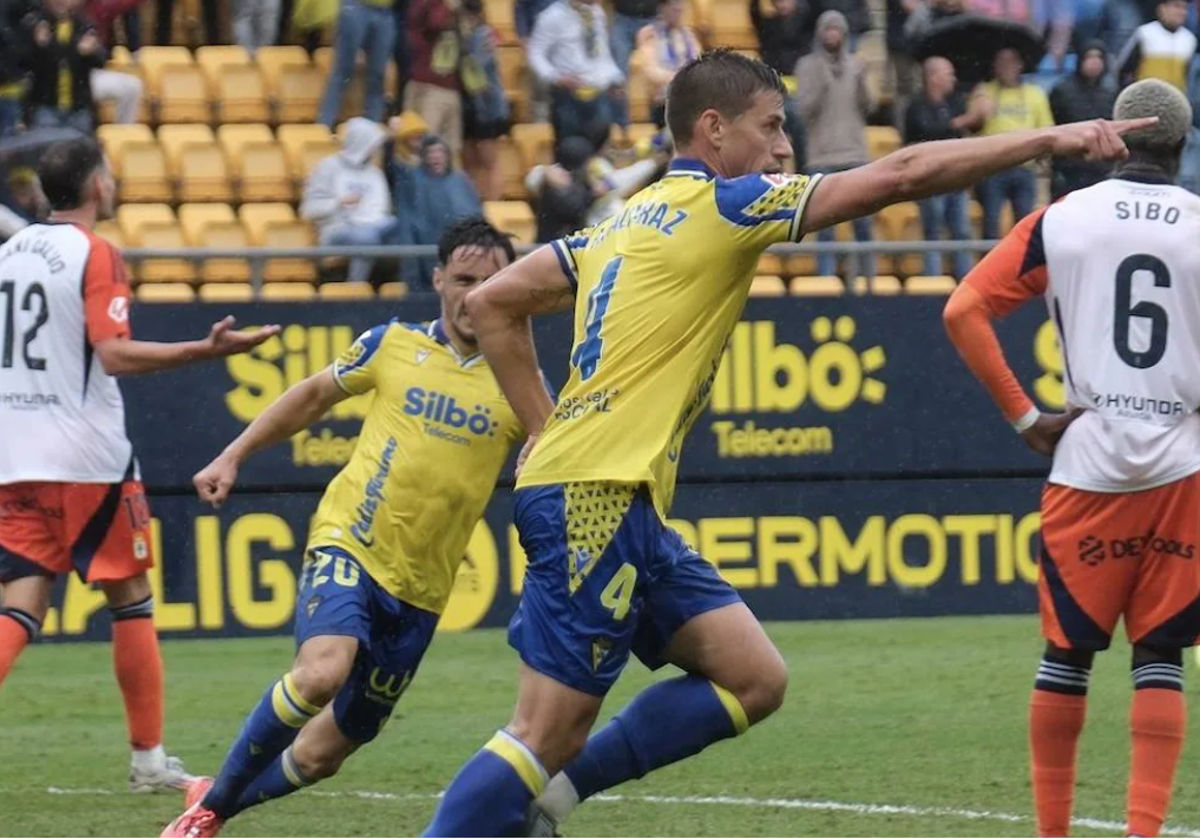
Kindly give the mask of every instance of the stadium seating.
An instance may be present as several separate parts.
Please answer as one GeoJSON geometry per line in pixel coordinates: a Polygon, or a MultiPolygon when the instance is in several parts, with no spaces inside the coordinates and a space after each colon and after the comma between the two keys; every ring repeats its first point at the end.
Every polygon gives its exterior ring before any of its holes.
{"type": "Polygon", "coordinates": [[[157,142],[152,141],[128,142],[122,147],[119,168],[122,174],[118,181],[118,201],[123,202],[170,202],[174,200],[174,192],[165,156],[157,142]]]}
{"type": "Polygon", "coordinates": [[[255,65],[224,65],[218,71],[215,109],[217,121],[221,123],[266,123],[270,118],[266,91],[262,75],[255,65]]]}
{"type": "Polygon", "coordinates": [[[327,151],[332,146],[336,148],[336,142],[327,126],[320,124],[301,124],[297,125],[282,125],[278,128],[277,135],[278,142],[283,149],[291,171],[295,175],[304,170],[305,148],[309,144],[320,146],[327,151]]]}
{"type": "MultiPolygon", "coordinates": [[[[307,222],[292,220],[272,220],[265,223],[262,236],[262,247],[282,249],[309,248],[315,246],[315,239],[312,228],[307,222]]],[[[266,260],[264,271],[264,279],[271,281],[292,281],[315,282],[317,278],[317,270],[313,259],[292,258],[266,260]]]]}
{"type": "Polygon", "coordinates": [[[187,48],[178,46],[147,46],[138,51],[137,65],[142,68],[143,78],[150,95],[156,97],[161,94],[161,80],[165,68],[170,67],[192,65],[194,61],[191,53],[187,48]]]}
{"type": "Polygon", "coordinates": [[[276,121],[280,123],[311,123],[317,120],[319,104],[325,82],[325,75],[318,66],[305,64],[306,65],[287,65],[281,68],[277,86],[272,96],[274,104],[276,121]]]}
{"type": "Polygon", "coordinates": [[[221,125],[217,130],[217,141],[223,150],[231,172],[237,175],[241,173],[241,158],[243,150],[249,143],[275,143],[275,136],[267,125],[260,123],[251,124],[235,124],[221,125]]]}
{"type": "Polygon", "coordinates": [[[110,219],[98,223],[94,229],[94,233],[101,238],[120,249],[124,249],[126,245],[125,237],[118,222],[110,219]]]}
{"type": "Polygon", "coordinates": [[[201,286],[198,291],[198,297],[200,301],[218,303],[229,303],[248,302],[254,300],[254,290],[249,284],[209,283],[201,286]]]}
{"type": "Polygon", "coordinates": [[[142,243],[142,230],[148,223],[171,224],[176,223],[176,215],[170,206],[164,203],[149,203],[139,204],[131,203],[122,205],[117,209],[116,222],[122,236],[127,244],[132,247],[140,247],[142,243]]]}
{"type": "Polygon", "coordinates": [[[266,143],[251,143],[244,147],[237,192],[239,200],[245,202],[292,201],[294,193],[292,180],[283,151],[274,141],[266,143]]]}
{"type": "Polygon", "coordinates": [[[231,180],[225,159],[218,145],[214,143],[187,143],[182,150],[178,172],[179,180],[179,200],[186,202],[232,202],[234,197],[231,187],[231,180]]]}
{"type": "Polygon", "coordinates": [[[869,156],[870,160],[876,160],[900,148],[902,141],[898,130],[891,126],[867,126],[865,130],[869,156]]]}
{"type": "Polygon", "coordinates": [[[203,236],[205,228],[209,225],[219,223],[223,224],[236,223],[237,219],[231,207],[224,203],[189,203],[181,205],[178,209],[179,222],[186,241],[193,246],[202,244],[204,240],[203,236]]]}
{"type": "Polygon", "coordinates": [[[834,276],[810,276],[806,277],[794,277],[791,281],[789,290],[792,295],[812,297],[829,297],[840,296],[845,293],[845,288],[841,278],[834,276]]]}
{"type": "Polygon", "coordinates": [[[251,57],[245,48],[239,45],[210,45],[198,47],[195,54],[195,61],[202,71],[211,92],[215,95],[219,92],[219,76],[225,67],[243,67],[251,65],[251,57]]]}
{"type": "Polygon", "coordinates": [[[511,138],[500,138],[497,144],[498,152],[497,166],[500,166],[503,177],[503,198],[510,200],[524,200],[526,196],[526,189],[524,183],[525,172],[519,151],[511,138]]]}
{"type": "MultiPolygon", "coordinates": [[[[213,222],[204,226],[195,245],[212,250],[231,250],[248,248],[250,244],[245,230],[239,221],[234,220],[225,222],[213,222]]],[[[207,259],[201,267],[202,280],[207,283],[220,282],[248,283],[251,278],[250,265],[245,259],[207,259]]]]}
{"type": "MultiPolygon", "coordinates": [[[[138,275],[143,282],[192,282],[195,277],[195,271],[191,263],[185,260],[170,258],[145,260],[138,268],[138,275]]],[[[181,228],[177,221],[169,222],[148,222],[140,226],[138,246],[143,248],[157,250],[178,250],[188,247],[181,228]]]]}
{"type": "Polygon", "coordinates": [[[261,294],[262,300],[284,302],[306,302],[316,299],[316,292],[312,284],[295,282],[272,282],[264,284],[261,294]]]}
{"type": "Polygon", "coordinates": [[[383,299],[396,300],[406,297],[409,292],[407,284],[400,281],[392,281],[381,284],[378,289],[378,296],[383,299]]]}
{"type": "Polygon", "coordinates": [[[192,303],[195,299],[195,292],[192,286],[186,283],[170,282],[161,282],[159,283],[144,283],[138,286],[136,292],[136,298],[139,302],[156,303],[192,303]]]}
{"type": "Polygon", "coordinates": [[[955,278],[947,276],[912,276],[905,281],[904,291],[909,295],[928,295],[945,296],[951,294],[957,286],[955,278]]]}
{"type": "Polygon", "coordinates": [[[526,172],[539,164],[550,164],[554,162],[554,134],[551,125],[543,123],[532,123],[512,126],[511,139],[518,152],[522,167],[526,172]]]}
{"type": "Polygon", "coordinates": [[[901,293],[902,287],[899,278],[889,275],[878,275],[871,277],[855,277],[849,286],[853,294],[858,295],[895,296],[901,293]]]}
{"type": "Polygon", "coordinates": [[[255,246],[262,246],[265,240],[266,229],[268,225],[276,223],[286,224],[295,222],[297,218],[295,212],[290,204],[279,202],[270,203],[254,203],[244,204],[239,208],[238,216],[247,232],[251,243],[255,246]]]}
{"type": "Polygon", "coordinates": [[[285,68],[298,67],[307,67],[311,64],[307,53],[301,46],[289,45],[283,46],[268,46],[259,48],[255,54],[254,61],[262,73],[264,82],[270,95],[275,96],[279,93],[280,81],[285,68]]]}
{"type": "Polygon", "coordinates": [[[163,67],[157,94],[151,96],[156,108],[157,120],[162,123],[208,123],[213,118],[209,90],[202,71],[193,64],[173,65],[163,67]]]}
{"type": "Polygon", "coordinates": [[[784,297],[787,293],[784,281],[778,276],[760,275],[753,278],[749,292],[751,297],[784,297]]]}
{"type": "Polygon", "coordinates": [[[334,301],[357,301],[374,299],[375,293],[371,285],[364,282],[339,282],[337,283],[327,283],[318,287],[317,295],[320,299],[334,301]]]}
{"type": "Polygon", "coordinates": [[[174,124],[161,126],[158,131],[158,141],[163,150],[167,160],[169,170],[177,177],[181,170],[182,159],[184,148],[188,145],[210,145],[216,142],[212,129],[206,124],[174,124]]]}
{"type": "Polygon", "coordinates": [[[532,243],[536,241],[536,231],[537,223],[532,211],[526,202],[518,201],[493,201],[484,203],[483,208],[484,217],[495,227],[505,233],[513,235],[517,242],[532,243]]]}
{"type": "Polygon", "coordinates": [[[133,143],[150,143],[154,142],[154,136],[149,127],[141,124],[131,125],[100,125],[97,130],[97,136],[110,162],[110,166],[115,176],[119,178],[121,174],[122,153],[126,145],[133,143]]]}

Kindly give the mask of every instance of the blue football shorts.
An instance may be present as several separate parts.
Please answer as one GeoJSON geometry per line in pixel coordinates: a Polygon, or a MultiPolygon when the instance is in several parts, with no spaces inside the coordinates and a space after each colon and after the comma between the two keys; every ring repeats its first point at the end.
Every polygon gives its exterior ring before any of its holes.
{"type": "Polygon", "coordinates": [[[652,669],[663,666],[662,652],[678,628],[695,616],[740,601],[740,595],[658,515],[645,486],[607,482],[583,482],[524,488],[516,492],[514,520],[528,560],[521,601],[509,627],[509,642],[528,666],[574,689],[597,696],[605,695],[622,671],[631,652],[652,669]]]}
{"type": "Polygon", "coordinates": [[[364,743],[376,737],[389,718],[397,701],[411,682],[433,636],[439,616],[408,604],[385,591],[348,552],[336,547],[312,547],[307,553],[298,594],[295,627],[297,648],[310,638],[321,636],[349,636],[358,640],[359,646],[352,672],[333,700],[333,713],[338,727],[349,739],[364,743]]]}

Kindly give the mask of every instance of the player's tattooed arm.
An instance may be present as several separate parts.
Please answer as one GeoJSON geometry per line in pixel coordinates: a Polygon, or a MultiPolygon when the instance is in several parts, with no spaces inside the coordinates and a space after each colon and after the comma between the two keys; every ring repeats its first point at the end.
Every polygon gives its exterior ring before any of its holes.
{"type": "Polygon", "coordinates": [[[504,269],[468,295],[466,302],[479,345],[511,406],[530,436],[537,436],[555,407],[542,377],[533,339],[531,318],[536,315],[564,310],[573,306],[574,288],[552,247],[543,247],[504,269]]]}

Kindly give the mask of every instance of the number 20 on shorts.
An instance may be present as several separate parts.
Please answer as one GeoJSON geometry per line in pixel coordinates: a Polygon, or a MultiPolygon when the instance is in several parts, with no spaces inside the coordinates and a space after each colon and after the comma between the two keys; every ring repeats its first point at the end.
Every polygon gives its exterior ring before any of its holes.
{"type": "Polygon", "coordinates": [[[309,576],[309,581],[312,588],[318,588],[331,580],[337,585],[345,587],[353,587],[359,582],[360,572],[357,565],[343,557],[336,557],[324,552],[313,552],[313,558],[306,566],[304,573],[309,576]],[[332,565],[332,575],[329,573],[332,565]]]}

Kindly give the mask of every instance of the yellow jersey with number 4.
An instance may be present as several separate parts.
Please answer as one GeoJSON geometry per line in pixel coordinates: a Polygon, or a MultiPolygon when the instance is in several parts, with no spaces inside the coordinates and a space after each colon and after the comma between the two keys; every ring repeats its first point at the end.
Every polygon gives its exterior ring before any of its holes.
{"type": "Polygon", "coordinates": [[[633,196],[620,214],[552,245],[566,274],[576,288],[575,325],[569,377],[552,415],[519,477],[518,487],[585,481],[648,483],[657,511],[665,517],[672,503],[682,441],[707,402],[726,342],[741,314],[761,252],[771,244],[799,241],[805,207],[820,177],[756,174],[733,179],[718,178],[699,161],[676,159],[664,179],[633,196]]]}
{"type": "Polygon", "coordinates": [[[483,513],[512,445],[525,434],[481,354],[463,358],[450,343],[437,321],[427,324],[390,323],[375,327],[359,337],[335,362],[332,370],[337,383],[349,394],[375,393],[350,460],[328,486],[311,524],[309,547],[335,546],[346,550],[388,592],[414,607],[440,614],[444,609],[472,533],[483,513]]]}

